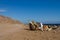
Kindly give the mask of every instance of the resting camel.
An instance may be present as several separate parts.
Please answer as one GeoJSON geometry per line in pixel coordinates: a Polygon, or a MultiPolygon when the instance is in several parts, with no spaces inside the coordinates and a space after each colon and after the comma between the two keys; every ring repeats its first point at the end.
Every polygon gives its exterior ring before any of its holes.
{"type": "Polygon", "coordinates": [[[33,21],[32,20],[29,24],[30,31],[31,30],[37,30],[39,25],[33,21]]]}
{"type": "Polygon", "coordinates": [[[49,28],[49,27],[45,25],[44,24],[44,27],[42,23],[39,24],[33,21],[32,20],[29,24],[30,31],[31,30],[37,30],[38,29],[42,31],[49,31],[53,28],[49,28]]]}

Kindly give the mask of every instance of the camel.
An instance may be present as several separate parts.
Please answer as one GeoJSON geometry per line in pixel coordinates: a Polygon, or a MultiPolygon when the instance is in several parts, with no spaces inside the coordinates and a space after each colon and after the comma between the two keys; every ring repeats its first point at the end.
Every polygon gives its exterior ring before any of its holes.
{"type": "Polygon", "coordinates": [[[38,30],[38,29],[42,31],[49,31],[53,29],[51,27],[50,29],[47,25],[43,25],[41,22],[40,24],[33,21],[32,20],[29,24],[30,31],[31,30],[38,30]]]}
{"type": "Polygon", "coordinates": [[[31,30],[37,30],[39,25],[35,22],[33,21],[32,20],[29,24],[30,31],[31,30]]]}

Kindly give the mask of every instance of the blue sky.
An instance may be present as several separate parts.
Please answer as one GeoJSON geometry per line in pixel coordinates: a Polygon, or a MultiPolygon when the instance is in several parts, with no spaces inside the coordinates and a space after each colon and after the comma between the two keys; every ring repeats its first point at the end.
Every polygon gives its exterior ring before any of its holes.
{"type": "Polygon", "coordinates": [[[2,15],[7,16],[12,18],[23,22],[23,23],[27,22],[31,20],[34,20],[39,22],[48,23],[60,23],[60,0],[0,0],[0,15],[2,15]]]}

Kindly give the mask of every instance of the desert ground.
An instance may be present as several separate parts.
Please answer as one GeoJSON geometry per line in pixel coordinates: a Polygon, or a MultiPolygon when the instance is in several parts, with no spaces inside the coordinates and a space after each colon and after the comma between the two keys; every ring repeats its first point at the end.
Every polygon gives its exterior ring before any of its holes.
{"type": "Polygon", "coordinates": [[[21,24],[0,24],[0,40],[60,40],[60,29],[53,30],[49,31],[45,31],[43,32],[39,30],[33,31],[29,30],[29,28],[28,27],[21,24]]]}

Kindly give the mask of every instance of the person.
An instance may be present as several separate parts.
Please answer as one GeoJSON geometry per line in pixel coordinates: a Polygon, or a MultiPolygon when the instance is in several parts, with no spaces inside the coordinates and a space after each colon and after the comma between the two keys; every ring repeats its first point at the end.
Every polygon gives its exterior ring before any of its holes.
{"type": "Polygon", "coordinates": [[[40,23],[41,26],[39,28],[42,32],[43,30],[43,25],[44,24],[40,23]]]}
{"type": "Polygon", "coordinates": [[[43,28],[44,31],[48,31],[52,30],[51,26],[50,29],[48,25],[44,25],[43,28]]]}
{"type": "Polygon", "coordinates": [[[48,29],[48,25],[44,25],[43,28],[44,31],[47,31],[48,29]]]}

